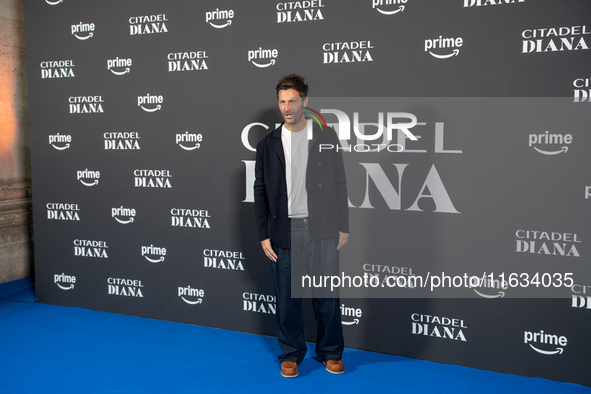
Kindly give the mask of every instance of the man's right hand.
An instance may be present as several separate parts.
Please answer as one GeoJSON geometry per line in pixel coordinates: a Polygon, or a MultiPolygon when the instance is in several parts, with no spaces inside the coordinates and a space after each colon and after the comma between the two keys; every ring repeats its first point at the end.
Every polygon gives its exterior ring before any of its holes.
{"type": "Polygon", "coordinates": [[[265,253],[268,258],[275,262],[277,261],[277,255],[273,249],[271,245],[271,242],[269,237],[261,242],[262,247],[265,253]]]}

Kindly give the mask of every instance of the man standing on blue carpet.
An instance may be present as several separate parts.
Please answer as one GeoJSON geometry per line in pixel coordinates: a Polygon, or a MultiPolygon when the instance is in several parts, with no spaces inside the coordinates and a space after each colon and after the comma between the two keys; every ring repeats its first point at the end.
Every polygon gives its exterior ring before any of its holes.
{"type": "MultiPolygon", "coordinates": [[[[308,86],[300,75],[292,74],[282,78],[276,86],[279,107],[284,121],[281,126],[261,140],[257,146],[254,189],[256,222],[260,241],[266,256],[271,260],[276,300],[276,321],[278,341],[283,352],[279,357],[281,364],[281,374],[285,377],[294,377],[298,375],[297,365],[303,361],[307,350],[304,334],[302,298],[292,298],[292,282],[296,287],[303,275],[339,275],[339,249],[344,246],[349,236],[348,219],[348,203],[344,165],[338,139],[335,130],[314,126],[310,134],[304,112],[308,102],[308,86]]],[[[338,291],[331,292],[326,289],[315,289],[313,303],[317,326],[316,355],[330,373],[339,374],[345,372],[341,359],[344,346],[338,291]]]]}

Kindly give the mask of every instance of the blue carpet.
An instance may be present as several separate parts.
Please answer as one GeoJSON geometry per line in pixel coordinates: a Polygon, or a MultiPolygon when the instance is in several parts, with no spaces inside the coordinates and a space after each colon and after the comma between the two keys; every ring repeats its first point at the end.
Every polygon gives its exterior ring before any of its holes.
{"type": "Polygon", "coordinates": [[[309,356],[299,367],[300,374],[297,378],[287,379],[280,376],[277,356],[280,351],[275,338],[94,311],[35,303],[33,279],[25,279],[0,285],[0,393],[235,393],[316,392],[365,393],[369,391],[407,393],[591,393],[591,388],[535,378],[528,378],[369,352],[345,349],[344,357],[346,374],[338,376],[329,374],[314,357],[314,345],[309,343],[309,356]]]}

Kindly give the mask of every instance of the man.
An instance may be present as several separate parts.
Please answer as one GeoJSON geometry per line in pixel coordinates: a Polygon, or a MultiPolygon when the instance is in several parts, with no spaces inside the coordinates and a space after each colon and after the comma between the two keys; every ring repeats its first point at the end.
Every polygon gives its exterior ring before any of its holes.
{"type": "MultiPolygon", "coordinates": [[[[348,204],[344,166],[341,153],[335,149],[339,143],[335,131],[313,127],[312,138],[308,138],[308,122],[303,113],[308,101],[308,86],[300,75],[292,74],[281,79],[276,88],[279,107],[284,121],[281,126],[261,140],[257,146],[254,190],[256,223],[262,247],[266,255],[272,262],[273,279],[277,303],[276,320],[278,341],[283,352],[279,357],[281,364],[281,374],[285,377],[294,377],[298,374],[297,365],[303,361],[307,349],[303,328],[302,298],[291,298],[292,274],[296,284],[302,275],[338,275],[338,252],[348,240],[348,204]],[[335,148],[320,150],[320,144],[325,147],[331,145],[335,148]]],[[[340,374],[345,371],[341,359],[344,347],[339,300],[335,294],[326,296],[326,292],[312,299],[317,325],[317,337],[316,354],[330,373],[340,374]]]]}

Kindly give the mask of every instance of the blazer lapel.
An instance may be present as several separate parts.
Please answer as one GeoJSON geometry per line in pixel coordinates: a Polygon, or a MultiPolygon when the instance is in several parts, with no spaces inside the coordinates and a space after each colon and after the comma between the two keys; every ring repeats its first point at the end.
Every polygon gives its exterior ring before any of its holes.
{"type": "Polygon", "coordinates": [[[281,164],[282,172],[283,174],[287,173],[285,171],[285,159],[284,152],[281,140],[281,134],[282,126],[281,126],[274,131],[273,131],[272,135],[272,139],[273,147],[278,157],[281,164]]]}
{"type": "Polygon", "coordinates": [[[320,135],[320,129],[314,124],[312,125],[313,131],[313,135],[312,139],[309,140],[308,148],[308,152],[310,152],[312,148],[317,142],[318,139],[320,135]]]}

